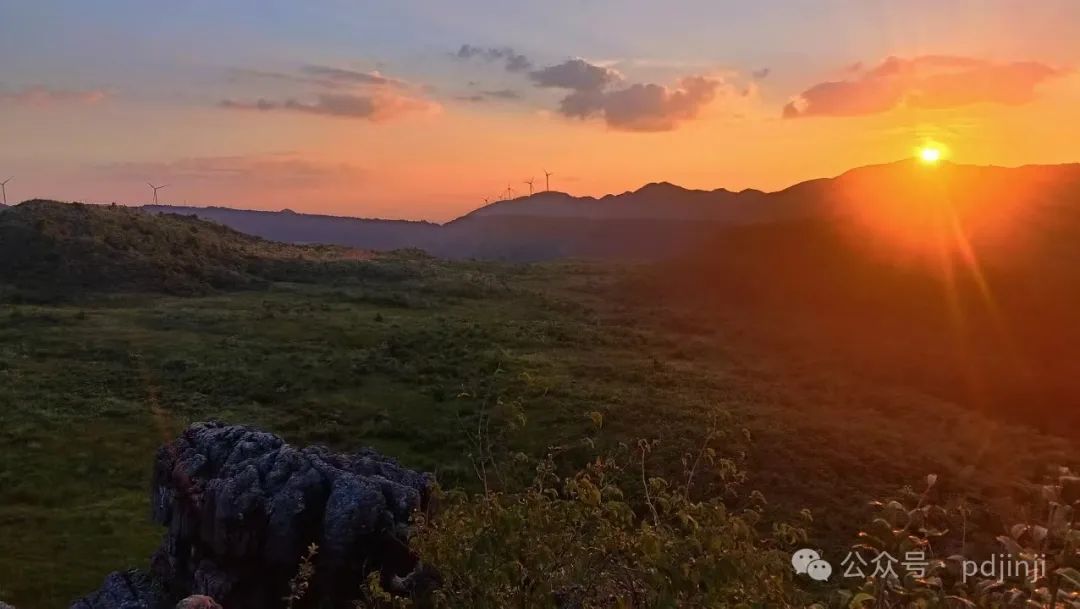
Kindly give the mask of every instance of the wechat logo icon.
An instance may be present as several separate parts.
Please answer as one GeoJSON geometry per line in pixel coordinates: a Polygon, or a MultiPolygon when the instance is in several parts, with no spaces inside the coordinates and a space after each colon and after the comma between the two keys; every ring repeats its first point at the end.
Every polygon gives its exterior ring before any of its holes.
{"type": "Polygon", "coordinates": [[[832,573],[832,567],[830,563],[822,559],[819,552],[812,549],[804,548],[794,553],[791,560],[792,565],[796,574],[807,574],[812,580],[823,582],[828,580],[832,573]]]}

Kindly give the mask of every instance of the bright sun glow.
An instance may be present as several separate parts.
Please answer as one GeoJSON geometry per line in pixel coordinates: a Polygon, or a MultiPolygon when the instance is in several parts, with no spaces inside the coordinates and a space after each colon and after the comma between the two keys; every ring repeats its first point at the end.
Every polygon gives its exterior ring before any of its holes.
{"type": "Polygon", "coordinates": [[[934,164],[941,160],[942,156],[942,152],[939,148],[928,146],[919,150],[919,157],[921,161],[927,164],[934,164]]]}

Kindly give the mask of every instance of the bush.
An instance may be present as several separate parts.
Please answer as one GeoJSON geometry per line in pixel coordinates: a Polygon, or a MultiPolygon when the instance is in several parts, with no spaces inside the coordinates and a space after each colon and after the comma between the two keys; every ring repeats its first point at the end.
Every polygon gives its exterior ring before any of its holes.
{"type": "MultiPolygon", "coordinates": [[[[367,583],[357,607],[520,608],[548,608],[775,607],[791,605],[801,594],[795,587],[790,562],[791,547],[807,538],[802,528],[776,524],[766,536],[762,534],[765,499],[758,493],[749,493],[742,508],[729,508],[716,492],[695,500],[695,476],[706,477],[699,469],[712,465],[719,477],[738,485],[741,478],[728,460],[718,460],[708,445],[687,462],[683,481],[648,476],[647,459],[655,443],[642,441],[634,448],[623,445],[606,456],[596,458],[574,474],[559,475],[555,451],[533,467],[533,482],[519,489],[437,493],[434,504],[441,506],[437,513],[417,516],[411,542],[427,572],[436,574],[438,586],[415,586],[410,597],[391,596],[376,577],[367,583]]],[[[528,464],[529,459],[519,453],[505,469],[528,464]]]]}

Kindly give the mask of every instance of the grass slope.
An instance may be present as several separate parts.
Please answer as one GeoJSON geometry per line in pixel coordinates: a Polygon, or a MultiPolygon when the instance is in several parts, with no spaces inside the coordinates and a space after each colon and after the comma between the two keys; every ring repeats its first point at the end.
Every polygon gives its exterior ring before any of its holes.
{"type": "Polygon", "coordinates": [[[309,271],[304,265],[358,255],[344,248],[327,246],[303,247],[272,242],[239,233],[226,227],[187,216],[150,214],[120,206],[99,206],[37,200],[25,202],[0,214],[0,281],[37,298],[55,297],[76,291],[95,290],[134,290],[186,294],[205,293],[215,289],[253,287],[283,273],[309,271]]]}
{"type": "Polygon", "coordinates": [[[191,421],[205,419],[259,425],[296,443],[323,442],[341,451],[371,445],[415,467],[435,471],[445,485],[476,485],[470,461],[477,418],[497,404],[519,404],[529,423],[508,441],[533,455],[582,435],[591,426],[584,413],[604,413],[606,442],[662,439],[648,467],[679,471],[682,452],[700,444],[708,421],[718,416],[730,429],[746,428],[754,442],[717,446],[722,455],[749,450],[751,487],[761,489],[782,514],[810,507],[815,517],[812,543],[831,549],[845,544],[865,517],[865,499],[882,496],[931,472],[986,505],[1007,504],[1010,480],[1022,479],[1046,462],[1076,463],[1076,449],[1063,439],[997,421],[897,375],[877,379],[844,364],[817,337],[766,325],[751,307],[704,312],[625,288],[638,271],[622,267],[562,264],[526,266],[442,261],[403,252],[364,260],[311,260],[259,272],[260,289],[223,289],[194,297],[124,291],[80,293],[56,304],[14,303],[0,307],[0,597],[19,606],[50,609],[94,588],[108,571],[143,564],[161,533],[148,523],[146,497],[151,460],[157,446],[191,421]]]}

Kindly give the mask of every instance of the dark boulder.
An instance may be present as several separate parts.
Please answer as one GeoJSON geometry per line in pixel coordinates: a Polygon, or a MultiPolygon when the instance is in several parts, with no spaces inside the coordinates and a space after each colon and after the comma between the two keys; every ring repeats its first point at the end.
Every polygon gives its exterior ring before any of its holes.
{"type": "Polygon", "coordinates": [[[433,480],[367,448],[353,454],[336,454],[322,447],[294,448],[275,435],[246,427],[197,422],[175,441],[160,448],[155,461],[151,494],[153,519],[167,529],[164,540],[152,559],[149,573],[111,574],[101,590],[76,602],[72,609],[163,609],[190,595],[206,595],[229,609],[275,609],[283,606],[290,580],[296,575],[300,559],[312,543],[318,546],[308,593],[299,605],[349,607],[366,575],[378,570],[388,585],[404,580],[418,565],[407,545],[409,520],[414,510],[425,508],[433,480]]]}

